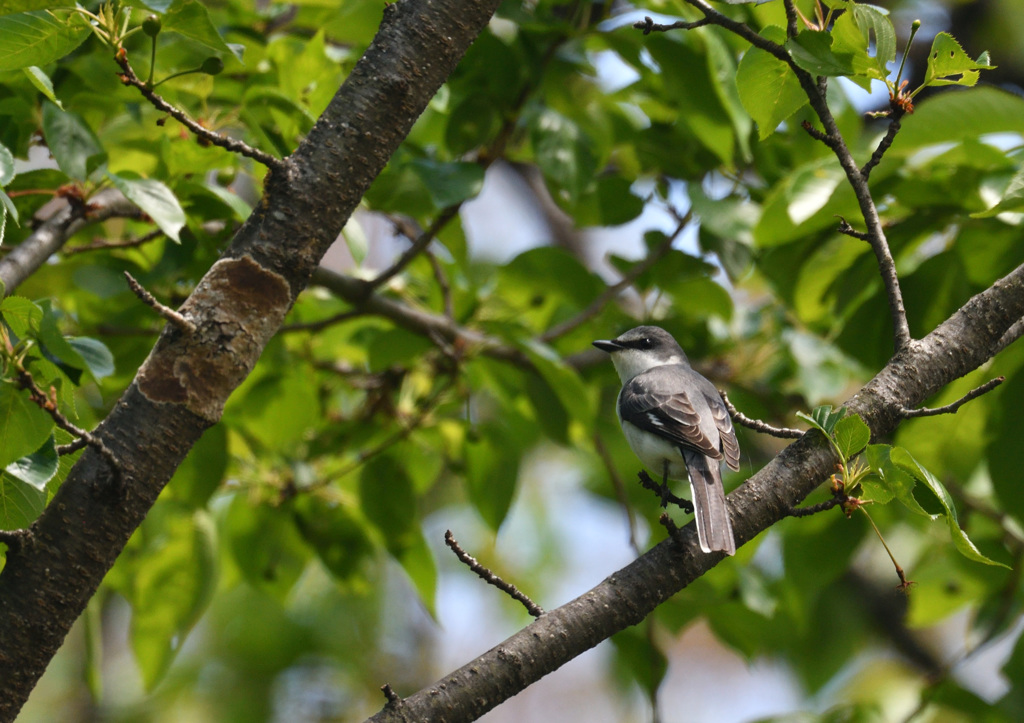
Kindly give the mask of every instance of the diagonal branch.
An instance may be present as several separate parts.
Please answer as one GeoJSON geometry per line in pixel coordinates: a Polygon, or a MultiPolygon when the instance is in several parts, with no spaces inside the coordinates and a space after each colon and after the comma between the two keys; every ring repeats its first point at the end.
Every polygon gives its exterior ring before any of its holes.
{"type": "MultiPolygon", "coordinates": [[[[552,611],[443,679],[403,700],[400,712],[389,706],[368,720],[378,723],[443,719],[451,723],[468,723],[617,632],[640,622],[664,601],[714,567],[724,555],[700,553],[694,527],[691,523],[583,595],[552,611]]],[[[900,409],[917,404],[945,385],[984,364],[1001,336],[1024,312],[1024,265],[976,296],[923,340],[913,342],[847,403],[848,410],[861,415],[875,436],[890,434],[903,418],[900,409]]],[[[791,445],[728,497],[737,542],[743,544],[786,516],[831,473],[837,458],[819,435],[807,435],[791,445]]]]}

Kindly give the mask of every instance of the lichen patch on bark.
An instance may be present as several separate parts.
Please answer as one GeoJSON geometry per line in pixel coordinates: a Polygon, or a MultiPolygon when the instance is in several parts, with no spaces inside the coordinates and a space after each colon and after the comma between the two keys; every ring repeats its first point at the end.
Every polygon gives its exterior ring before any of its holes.
{"type": "Polygon", "coordinates": [[[185,405],[190,411],[213,423],[219,420],[228,397],[253,368],[263,348],[279,327],[291,304],[290,286],[284,277],[257,264],[249,255],[236,258],[224,258],[215,263],[179,311],[198,327],[193,335],[173,329],[165,331],[141,369],[137,378],[138,388],[150,401],[185,405]]]}

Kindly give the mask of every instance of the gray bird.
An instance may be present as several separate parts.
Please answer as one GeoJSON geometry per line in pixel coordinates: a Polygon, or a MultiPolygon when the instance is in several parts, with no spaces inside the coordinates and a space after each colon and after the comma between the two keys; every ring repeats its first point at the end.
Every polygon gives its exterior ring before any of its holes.
{"type": "Polygon", "coordinates": [[[722,551],[730,555],[735,553],[735,542],[724,494],[720,466],[723,458],[731,469],[738,470],[740,450],[728,411],[719,393],[710,381],[692,369],[685,353],[669,332],[654,326],[639,326],[614,339],[593,341],[593,345],[609,354],[622,382],[617,402],[617,414],[624,434],[631,448],[644,465],[663,476],[663,481],[690,479],[699,541],[703,552],[722,551]]]}

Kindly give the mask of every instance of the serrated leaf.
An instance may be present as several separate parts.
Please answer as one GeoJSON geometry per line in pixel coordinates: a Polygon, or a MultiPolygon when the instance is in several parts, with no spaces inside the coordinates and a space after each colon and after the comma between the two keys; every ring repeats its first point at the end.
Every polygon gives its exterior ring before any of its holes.
{"type": "Polygon", "coordinates": [[[876,444],[867,446],[865,452],[865,458],[878,479],[877,483],[869,479],[865,484],[866,497],[872,486],[882,486],[888,495],[897,499],[913,512],[932,519],[936,517],[923,509],[914,497],[913,492],[916,482],[913,476],[896,466],[892,461],[890,455],[892,449],[891,445],[876,444]]]}
{"type": "Polygon", "coordinates": [[[842,76],[854,74],[854,68],[850,59],[850,54],[844,57],[836,55],[832,50],[833,39],[832,34],[826,31],[814,31],[806,30],[787,40],[785,46],[798,66],[816,76],[842,76]]]}
{"type": "Polygon", "coordinates": [[[20,458],[6,466],[6,472],[40,491],[45,491],[46,485],[57,473],[59,462],[53,435],[37,450],[31,454],[20,458]]]}
{"type": "Polygon", "coordinates": [[[832,405],[822,405],[814,409],[811,415],[801,412],[797,412],[797,417],[801,418],[830,438],[833,436],[833,431],[837,422],[846,415],[846,411],[844,407],[832,412],[832,405]]]}
{"type": "Polygon", "coordinates": [[[32,66],[43,66],[62,58],[80,45],[89,34],[89,29],[82,24],[74,24],[49,12],[23,12],[0,16],[0,37],[3,41],[0,45],[0,71],[15,70],[32,66]]]}
{"type": "Polygon", "coordinates": [[[870,440],[871,433],[868,426],[858,414],[844,417],[836,422],[834,430],[834,438],[841,455],[848,460],[863,450],[870,440]]]}
{"type": "MultiPolygon", "coordinates": [[[[35,87],[47,98],[56,105],[59,109],[64,110],[63,105],[55,95],[54,89],[51,80],[40,67],[30,66],[22,69],[24,73],[35,87]]],[[[0,185],[4,185],[1,181],[0,185]]]]}
{"type": "Polygon", "coordinates": [[[62,110],[52,103],[43,102],[42,122],[43,132],[47,144],[60,170],[75,180],[85,181],[98,160],[103,157],[104,151],[97,137],[81,116],[75,113],[62,110]]]}
{"type": "Polygon", "coordinates": [[[5,472],[0,472],[0,529],[7,530],[25,529],[41,514],[45,507],[47,499],[47,494],[5,472]]]}
{"type": "MultiPolygon", "coordinates": [[[[739,64],[736,79],[740,99],[744,107],[757,124],[759,137],[763,140],[773,133],[780,124],[809,102],[795,75],[786,63],[758,48],[750,48],[744,55],[739,64]]],[[[782,43],[786,41],[785,30],[776,26],[763,28],[762,33],[767,39],[782,43]]]]}
{"type": "Polygon", "coordinates": [[[941,32],[935,38],[929,53],[924,85],[957,85],[972,86],[976,84],[981,70],[996,67],[989,64],[987,52],[982,53],[976,61],[971,59],[965,52],[953,36],[945,32],[941,32]],[[951,76],[961,76],[956,78],[951,76]]]}
{"type": "Polygon", "coordinates": [[[945,510],[946,519],[954,545],[959,552],[970,560],[984,564],[1009,568],[1009,566],[991,559],[982,554],[959,525],[954,503],[948,491],[931,472],[918,463],[908,451],[899,447],[894,447],[891,452],[891,458],[897,466],[913,475],[917,480],[925,484],[945,510]]]}
{"type": "Polygon", "coordinates": [[[4,467],[13,462],[38,450],[51,434],[55,424],[51,417],[30,400],[27,392],[22,391],[9,381],[0,381],[0,464],[4,467]]]}
{"type": "Polygon", "coordinates": [[[173,192],[163,183],[155,179],[131,179],[111,173],[107,174],[116,188],[148,215],[167,236],[177,243],[181,243],[179,235],[186,222],[186,216],[173,192]]]}
{"type": "Polygon", "coordinates": [[[67,342],[84,361],[93,377],[98,380],[113,374],[115,370],[114,358],[111,352],[103,343],[96,339],[87,337],[68,337],[67,342]]]}
{"type": "Polygon", "coordinates": [[[0,314],[16,336],[23,339],[36,330],[43,317],[43,311],[38,305],[23,297],[15,296],[10,296],[3,299],[0,303],[0,314]]]}

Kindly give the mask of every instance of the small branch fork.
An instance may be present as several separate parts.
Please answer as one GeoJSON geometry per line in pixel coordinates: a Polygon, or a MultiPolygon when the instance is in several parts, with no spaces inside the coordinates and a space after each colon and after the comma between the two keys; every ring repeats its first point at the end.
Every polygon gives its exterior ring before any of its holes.
{"type": "Polygon", "coordinates": [[[184,112],[166,101],[143,81],[138,78],[128,61],[126,51],[122,47],[115,55],[115,60],[123,71],[120,77],[122,83],[135,87],[157,109],[168,114],[199,137],[212,144],[238,154],[251,158],[273,170],[284,168],[285,162],[261,150],[252,147],[242,141],[230,138],[206,128],[190,118],[184,112]]]}
{"type": "Polygon", "coordinates": [[[906,418],[933,416],[945,414],[955,414],[959,408],[968,402],[993,390],[1005,381],[1005,377],[999,376],[972,390],[953,403],[936,408],[923,408],[914,409],[902,408],[899,413],[906,418]]]}
{"type": "Polygon", "coordinates": [[[137,281],[129,272],[125,270],[124,275],[130,288],[141,301],[152,308],[162,317],[180,330],[188,334],[193,334],[196,330],[196,325],[180,313],[162,304],[137,281]]]}
{"type": "Polygon", "coordinates": [[[56,451],[60,455],[69,454],[88,445],[94,448],[104,459],[111,469],[116,483],[121,484],[122,480],[121,466],[113,453],[100,438],[72,423],[58,408],[55,389],[51,388],[50,395],[46,394],[37,384],[29,371],[19,365],[16,369],[16,376],[21,387],[29,392],[30,400],[53,418],[57,426],[77,438],[71,444],[59,446],[56,451]]]}
{"type": "MultiPolygon", "coordinates": [[[[825,95],[827,77],[816,78],[798,66],[784,46],[769,40],[744,23],[733,19],[715,10],[703,0],[685,0],[688,4],[700,11],[704,17],[692,23],[656,24],[648,17],[633,25],[645,33],[681,28],[691,28],[706,24],[717,25],[724,28],[788,65],[795,75],[822,125],[822,131],[806,123],[802,126],[811,136],[825,144],[833,151],[854,191],[867,228],[865,239],[872,247],[887,294],[894,337],[894,350],[897,354],[907,349],[912,341],[894,260],[888,245],[875,204],[868,186],[868,178],[872,169],[879,163],[895,137],[905,110],[894,101],[891,105],[889,130],[864,167],[858,166],[844,140],[828,106],[825,95]]],[[[791,36],[796,28],[796,9],[791,3],[786,7],[787,21],[787,34],[791,36]]]]}
{"type": "Polygon", "coordinates": [[[531,616],[538,618],[543,615],[545,611],[527,596],[516,588],[516,586],[506,582],[476,560],[462,549],[450,530],[446,530],[445,535],[445,543],[455,554],[459,560],[465,564],[478,576],[489,584],[498,588],[523,605],[531,616]]]}

